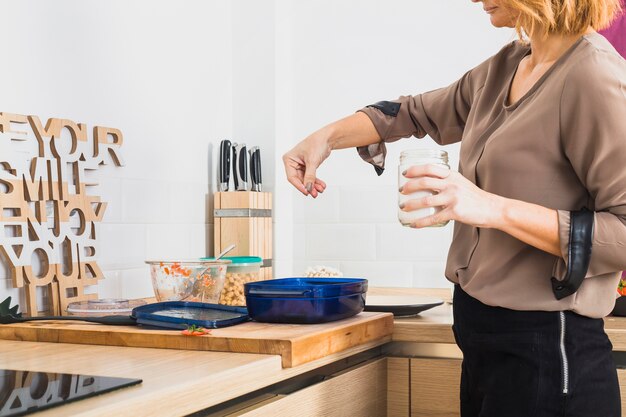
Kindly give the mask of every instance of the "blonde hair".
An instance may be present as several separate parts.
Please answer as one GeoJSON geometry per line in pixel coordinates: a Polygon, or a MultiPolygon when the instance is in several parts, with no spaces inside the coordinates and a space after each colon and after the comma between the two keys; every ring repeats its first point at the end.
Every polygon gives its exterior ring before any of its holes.
{"type": "Polygon", "coordinates": [[[517,18],[515,27],[519,36],[523,39],[523,34],[540,34],[547,35],[553,33],[567,35],[573,35],[583,33],[589,26],[598,31],[609,26],[622,10],[622,0],[502,0],[502,5],[511,11],[517,18]]]}

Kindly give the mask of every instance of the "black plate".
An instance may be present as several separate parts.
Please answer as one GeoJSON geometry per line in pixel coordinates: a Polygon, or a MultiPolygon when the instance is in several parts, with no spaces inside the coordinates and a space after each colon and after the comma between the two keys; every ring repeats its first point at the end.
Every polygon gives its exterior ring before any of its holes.
{"type": "Polygon", "coordinates": [[[397,316],[407,316],[416,315],[424,311],[443,304],[443,300],[432,297],[393,295],[385,296],[367,295],[366,300],[365,311],[390,312],[397,316]]]}

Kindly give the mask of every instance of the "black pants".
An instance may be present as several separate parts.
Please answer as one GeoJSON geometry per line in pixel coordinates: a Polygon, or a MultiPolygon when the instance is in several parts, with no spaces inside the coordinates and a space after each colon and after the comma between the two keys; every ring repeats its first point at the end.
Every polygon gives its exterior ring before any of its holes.
{"type": "Polygon", "coordinates": [[[463,358],[460,396],[462,417],[571,417],[621,417],[620,395],[616,369],[612,356],[612,346],[604,330],[602,319],[592,319],[572,312],[518,311],[485,305],[467,294],[457,284],[453,300],[454,322],[453,329],[457,343],[463,353],[463,358]]]}

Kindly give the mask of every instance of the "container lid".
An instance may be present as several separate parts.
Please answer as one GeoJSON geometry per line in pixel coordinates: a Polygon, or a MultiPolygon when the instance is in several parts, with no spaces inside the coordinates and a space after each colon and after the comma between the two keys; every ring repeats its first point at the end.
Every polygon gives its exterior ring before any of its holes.
{"type": "MultiPolygon", "coordinates": [[[[227,260],[231,261],[233,265],[242,266],[261,264],[263,263],[262,258],[254,256],[237,256],[235,257],[223,257],[219,260],[227,260]]],[[[201,258],[201,260],[211,261],[215,258],[201,258]]]]}
{"type": "Polygon", "coordinates": [[[132,310],[132,316],[136,319],[138,324],[142,325],[176,329],[185,329],[187,326],[194,325],[206,328],[217,328],[229,326],[250,320],[249,319],[247,308],[196,302],[172,301],[170,302],[162,302],[150,304],[138,307],[132,310]]]}
{"type": "Polygon", "coordinates": [[[229,264],[232,262],[226,258],[222,258],[216,261],[212,258],[202,258],[204,259],[180,260],[148,260],[144,262],[147,264],[170,264],[174,263],[198,265],[223,264],[229,264]]]}
{"type": "Polygon", "coordinates": [[[366,279],[356,278],[285,278],[254,282],[244,284],[244,296],[259,297],[288,298],[320,298],[346,296],[363,293],[367,292],[368,284],[366,279]]]}
{"type": "Polygon", "coordinates": [[[67,313],[78,314],[96,314],[107,315],[120,314],[124,313],[130,315],[133,308],[147,304],[144,300],[112,299],[97,299],[70,303],[67,308],[67,313]]]}

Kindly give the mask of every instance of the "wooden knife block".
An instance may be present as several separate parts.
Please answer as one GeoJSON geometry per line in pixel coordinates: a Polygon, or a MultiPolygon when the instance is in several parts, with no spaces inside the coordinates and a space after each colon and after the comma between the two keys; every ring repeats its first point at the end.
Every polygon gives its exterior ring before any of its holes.
{"type": "Polygon", "coordinates": [[[233,243],[237,246],[225,256],[257,256],[263,259],[263,264],[260,274],[260,279],[272,279],[272,194],[268,192],[236,191],[214,192],[214,257],[228,246],[233,243]]]}

